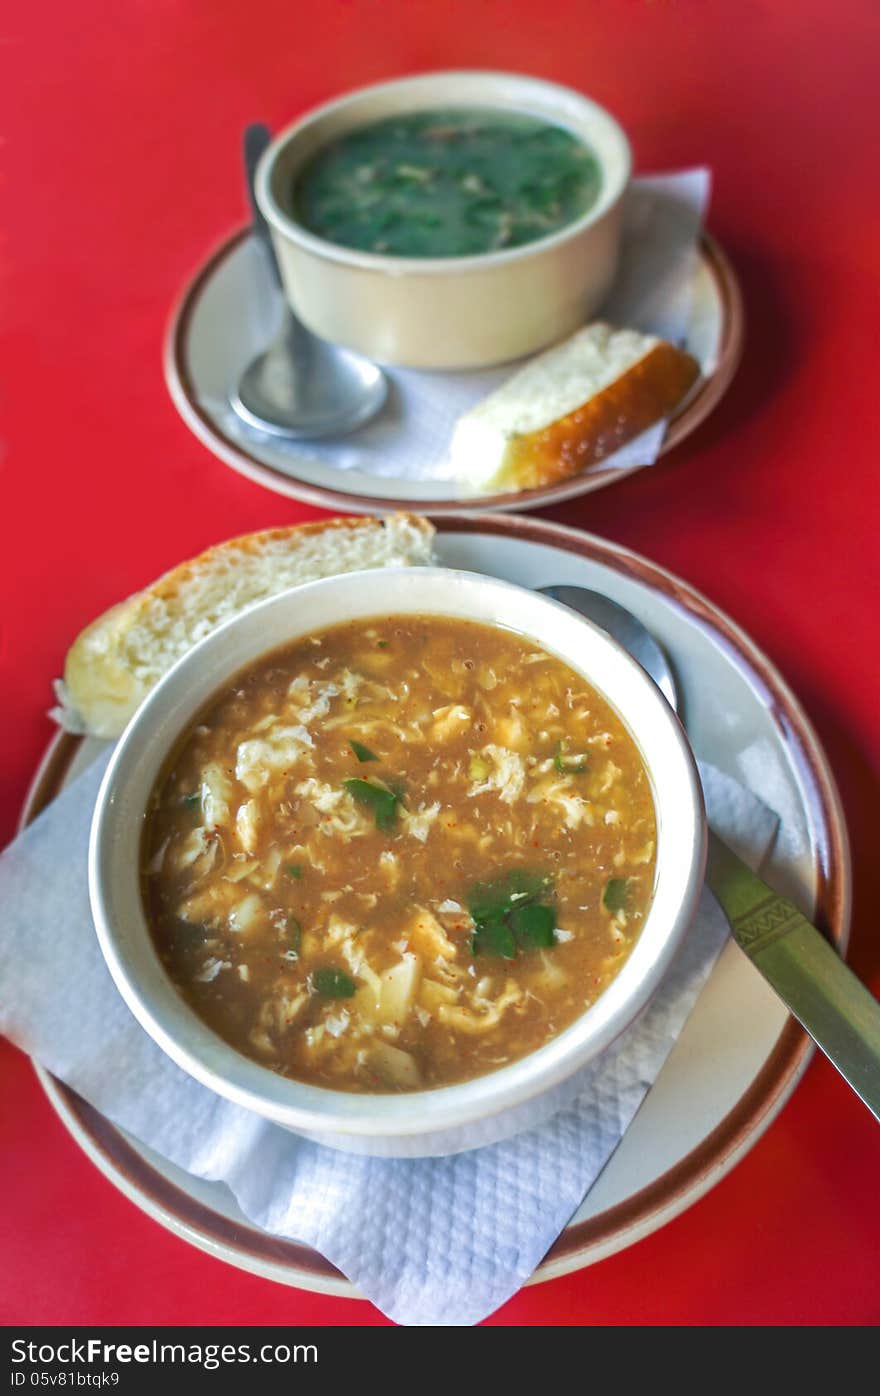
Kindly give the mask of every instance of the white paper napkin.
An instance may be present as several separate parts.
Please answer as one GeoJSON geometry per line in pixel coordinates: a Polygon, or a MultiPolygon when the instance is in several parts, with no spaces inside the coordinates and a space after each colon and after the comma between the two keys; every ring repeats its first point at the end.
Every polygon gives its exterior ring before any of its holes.
{"type": "MultiPolygon", "coordinates": [[[[258,439],[282,459],[286,451],[294,460],[306,456],[337,469],[415,481],[454,479],[448,449],[456,419],[512,375],[518,364],[465,372],[433,372],[388,368],[389,403],[378,417],[349,437],[289,444],[243,427],[226,400],[210,396],[199,399],[229,438],[245,441],[258,439]]],[[[698,238],[709,200],[711,181],[709,170],[701,168],[634,179],[624,205],[620,266],[613,291],[600,312],[602,319],[679,343],[687,341],[698,238]]],[[[659,453],[666,427],[660,422],[610,456],[602,465],[621,468],[653,462],[659,453]]],[[[266,271],[265,342],[275,333],[277,305],[266,271]]]]}
{"type": "MultiPolygon", "coordinates": [[[[309,1244],[333,1262],[387,1315],[406,1324],[473,1324],[492,1312],[527,1279],[577,1208],[617,1145],[673,1045],[726,939],[727,925],[713,898],[704,891],[694,929],[663,985],[637,1023],[582,1074],[576,1100],[547,1123],[510,1140],[450,1158],[419,1160],[376,1160],[341,1153],[307,1142],[222,1099],[177,1068],[136,1023],[115,989],[98,948],[88,904],[86,856],[90,819],[106,757],[83,774],[0,856],[0,1030],[113,1121],[174,1163],[201,1178],[226,1181],[247,1218],[270,1232],[309,1244]]],[[[714,768],[700,768],[712,824],[756,868],[773,841],[778,817],[752,795],[714,768]]]]}

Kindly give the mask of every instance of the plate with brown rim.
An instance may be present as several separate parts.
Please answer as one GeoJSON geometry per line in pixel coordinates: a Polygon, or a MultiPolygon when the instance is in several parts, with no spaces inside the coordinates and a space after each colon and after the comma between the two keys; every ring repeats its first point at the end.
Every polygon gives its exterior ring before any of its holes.
{"type": "MultiPolygon", "coordinates": [[[[689,585],[641,557],[605,540],[554,523],[502,515],[461,514],[436,519],[440,562],[534,586],[565,582],[600,590],[638,615],[667,649],[676,667],[686,724],[696,753],[765,798],[770,779],[783,826],[763,868],[765,878],[790,895],[843,952],[849,935],[850,871],[846,829],[832,775],[809,720],[771,662],[732,621],[689,585]]],[[[810,1060],[813,1045],[733,941],[723,952],[675,1046],[612,1158],[532,1278],[535,1283],[578,1269],[631,1245],[683,1211],[725,1175],[760,1137],[790,1096],[810,1060]]],[[[357,1291],[319,1252],[256,1229],[238,1210],[227,1188],[186,1175],[102,1117],[62,1083],[37,1067],[41,1082],[65,1126],[103,1173],[143,1210],[188,1242],[231,1264],[284,1284],[352,1297],[357,1291]]],[[[35,777],[22,817],[27,823],[103,749],[104,743],[60,733],[52,743],[35,777]]]]}
{"type": "MultiPolygon", "coordinates": [[[[171,398],[187,426],[224,464],[273,491],[320,507],[367,513],[420,507],[436,515],[477,508],[488,511],[531,511],[610,485],[645,466],[595,466],[572,478],[539,489],[465,497],[456,483],[444,479],[414,478],[340,466],[340,454],[331,462],[306,442],[288,442],[251,430],[238,420],[228,403],[229,395],[246,365],[273,338],[281,311],[279,298],[255,238],[245,228],[224,241],[209,257],[184,290],[171,316],[164,348],[164,372],[171,398]]],[[[718,243],[705,233],[699,239],[692,277],[690,323],[684,346],[699,362],[702,375],[669,422],[660,455],[680,445],[712,412],[728,388],[740,360],[744,334],[744,315],[738,283],[730,262],[718,243]]],[[[443,415],[444,388],[436,386],[450,374],[409,374],[408,406],[403,405],[393,369],[389,399],[382,415],[349,440],[356,443],[376,427],[380,433],[369,450],[378,471],[384,443],[406,439],[412,415],[443,415]]]]}

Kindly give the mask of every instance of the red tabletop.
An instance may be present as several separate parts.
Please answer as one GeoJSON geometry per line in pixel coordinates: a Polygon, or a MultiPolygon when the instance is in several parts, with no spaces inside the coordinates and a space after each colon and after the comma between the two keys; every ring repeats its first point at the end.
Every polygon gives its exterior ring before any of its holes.
{"type": "MultiPolygon", "coordinates": [[[[783,669],[817,726],[840,784],[854,845],[855,913],[851,963],[880,991],[878,789],[880,751],[878,428],[880,187],[875,159],[880,27],[877,0],[757,0],[746,6],[723,0],[296,0],[220,0],[212,5],[55,3],[18,8],[0,49],[7,106],[5,415],[0,524],[2,531],[0,842],[10,837],[29,778],[52,731],[45,709],[68,642],[94,614],[210,542],[256,527],[305,519],[316,512],[264,491],[221,466],[178,420],[161,379],[160,344],[171,301],[205,252],[243,218],[237,153],[242,126],[256,118],[277,125],[349,86],[430,67],[489,66],[529,71],[580,87],[611,107],[629,130],[643,172],[707,162],[716,176],[710,223],[741,275],[749,320],[745,362],[722,408],[666,463],[553,512],[555,517],[616,539],[683,575],[732,614],[783,669]]],[[[822,1058],[748,1157],[702,1201],[647,1240],[583,1272],[520,1292],[490,1321],[505,1324],[688,1323],[867,1323],[880,1319],[880,1129],[822,1058]]],[[[89,1164],[52,1113],[24,1056],[0,1044],[4,1147],[0,1153],[0,1321],[8,1323],[383,1323],[370,1304],[306,1294],[245,1275],[199,1253],[146,1218],[89,1164]]]]}

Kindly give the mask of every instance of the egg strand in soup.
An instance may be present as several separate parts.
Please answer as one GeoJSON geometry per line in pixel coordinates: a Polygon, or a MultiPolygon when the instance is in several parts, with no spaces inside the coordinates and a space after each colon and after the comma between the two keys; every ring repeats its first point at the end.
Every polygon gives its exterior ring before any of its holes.
{"type": "Polygon", "coordinates": [[[237,1050],[286,1076],[347,1092],[413,1091],[463,1081],[499,1068],[546,1044],[590,1005],[619,971],[639,933],[652,896],[656,831],[649,779],[632,736],[597,692],[569,666],[512,632],[454,619],[407,615],[345,624],[310,636],[252,666],[210,704],[185,735],[152,795],[144,833],[142,887],[157,950],[176,985],[198,1015],[237,1050]]]}

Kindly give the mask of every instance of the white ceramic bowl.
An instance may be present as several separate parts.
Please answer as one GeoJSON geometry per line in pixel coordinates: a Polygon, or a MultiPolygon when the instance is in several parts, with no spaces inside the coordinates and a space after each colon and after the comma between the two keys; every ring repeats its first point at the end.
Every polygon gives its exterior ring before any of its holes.
{"type": "Polygon", "coordinates": [[[621,201],[631,173],[631,152],[625,133],[607,111],[574,90],[529,77],[505,73],[468,71],[431,73],[363,88],[318,108],[283,131],[264,154],[257,171],[255,196],[270,226],[287,294],[297,315],[316,334],[381,362],[421,368],[467,368],[502,362],[533,352],[579,328],[605,298],[614,278],[618,256],[621,201]],[[567,128],[592,146],[602,169],[602,188],[596,203],[581,217],[554,234],[520,248],[466,257],[416,258],[367,253],[334,244],[306,230],[293,215],[292,191],[297,171],[318,148],[354,128],[405,112],[453,107],[479,107],[524,112],[567,128]]]}
{"type": "Polygon", "coordinates": [[[153,690],[125,730],[112,757],[99,794],[92,827],[89,874],[93,916],[104,957],[119,990],[141,1025],[179,1066],[220,1095],[319,1142],[356,1152],[406,1156],[452,1153],[488,1143],[534,1125],[560,1107],[577,1087],[577,1073],[633,1021],[659,984],[692,920],[702,881],[705,853],[705,827],[700,785],[688,743],[672,710],[646,675],[607,634],[542,595],[496,579],[440,568],[407,568],[347,574],[296,588],[263,602],[218,629],[190,651],[153,690]],[[583,674],[610,702],[637,741],[650,776],[657,816],[658,840],[654,897],[640,937],[618,976],[587,1011],[549,1044],[509,1066],[466,1083],[405,1095],[352,1094],[319,1088],[282,1077],[237,1052],[214,1033],[191,1010],[168,977],[153,946],[144,912],[139,879],[140,847],[149,795],[171,748],[202,706],[246,665],[308,633],[343,621],[392,614],[438,614],[499,625],[531,638],[583,674]]]}

